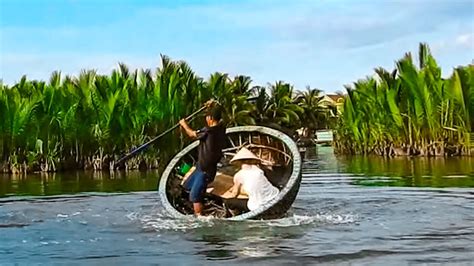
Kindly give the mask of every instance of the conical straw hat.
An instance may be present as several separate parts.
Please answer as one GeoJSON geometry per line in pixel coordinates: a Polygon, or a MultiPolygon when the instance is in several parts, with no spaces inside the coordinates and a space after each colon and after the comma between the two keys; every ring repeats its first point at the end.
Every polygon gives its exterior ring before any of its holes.
{"type": "Polygon", "coordinates": [[[230,163],[232,163],[238,160],[245,160],[243,159],[250,160],[259,160],[260,162],[260,158],[256,156],[256,155],[246,148],[242,147],[240,150],[230,161],[230,163]]]}

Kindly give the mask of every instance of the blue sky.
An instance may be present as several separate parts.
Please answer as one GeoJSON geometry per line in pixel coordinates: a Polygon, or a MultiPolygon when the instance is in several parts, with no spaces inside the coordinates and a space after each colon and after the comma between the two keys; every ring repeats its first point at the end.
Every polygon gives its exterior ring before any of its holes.
{"type": "Polygon", "coordinates": [[[367,1],[344,0],[284,1],[280,0],[244,1],[198,1],[168,0],[156,1],[138,0],[134,1],[116,0],[0,0],[0,76],[6,84],[16,83],[24,73],[31,79],[48,80],[52,71],[59,70],[63,73],[77,75],[81,69],[96,69],[100,73],[109,73],[120,61],[132,68],[157,68],[160,54],[165,54],[176,60],[184,60],[201,76],[206,78],[215,71],[225,72],[231,75],[243,74],[251,76],[254,83],[263,85],[278,80],[289,82],[301,89],[308,85],[328,92],[343,91],[343,86],[373,73],[374,68],[380,66],[393,70],[395,61],[410,51],[416,53],[419,42],[427,42],[443,71],[443,76],[448,76],[454,67],[471,63],[474,58],[474,0],[379,0],[367,1]]]}

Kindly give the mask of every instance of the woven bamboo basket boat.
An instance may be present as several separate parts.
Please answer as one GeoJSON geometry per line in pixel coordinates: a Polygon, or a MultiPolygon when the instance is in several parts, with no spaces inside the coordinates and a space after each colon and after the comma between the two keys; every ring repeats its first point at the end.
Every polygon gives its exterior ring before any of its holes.
{"type": "MultiPolygon", "coordinates": [[[[242,126],[229,128],[226,131],[228,142],[227,146],[224,150],[224,155],[218,166],[218,172],[213,182],[209,184],[204,201],[204,215],[211,215],[215,217],[233,220],[256,219],[273,219],[283,217],[294,202],[300,186],[302,161],[297,145],[289,136],[278,130],[260,126],[242,126]],[[253,210],[235,215],[229,212],[224,203],[226,193],[233,184],[233,176],[239,169],[229,163],[231,159],[241,147],[246,147],[262,159],[261,167],[269,181],[280,190],[279,194],[270,201],[253,210]]],[[[165,169],[161,177],[158,189],[163,206],[170,215],[176,218],[193,214],[192,206],[182,185],[189,172],[186,174],[181,171],[183,165],[194,165],[197,160],[197,147],[200,141],[194,141],[174,156],[165,169]]],[[[241,194],[237,198],[246,201],[246,194],[241,194]]]]}

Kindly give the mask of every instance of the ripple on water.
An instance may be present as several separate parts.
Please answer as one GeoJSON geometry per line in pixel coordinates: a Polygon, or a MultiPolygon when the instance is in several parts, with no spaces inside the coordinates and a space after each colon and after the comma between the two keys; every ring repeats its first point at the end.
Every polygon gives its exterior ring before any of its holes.
{"type": "Polygon", "coordinates": [[[0,259],[0,264],[5,263],[29,264],[33,261],[45,264],[73,264],[82,259],[83,264],[146,264],[176,262],[187,265],[206,264],[211,260],[227,260],[234,264],[311,264],[320,263],[335,264],[404,265],[411,263],[464,263],[470,265],[473,258],[474,224],[474,201],[473,178],[471,168],[461,171],[449,171],[441,178],[427,171],[419,171],[421,176],[406,177],[398,172],[399,164],[393,169],[370,170],[376,165],[370,161],[369,172],[345,169],[350,161],[341,162],[339,167],[333,155],[327,156],[323,154],[313,161],[305,161],[300,191],[288,215],[282,219],[255,221],[230,221],[207,217],[199,220],[191,216],[178,219],[165,214],[156,192],[76,195],[33,198],[29,197],[0,199],[0,228],[0,259]]]}

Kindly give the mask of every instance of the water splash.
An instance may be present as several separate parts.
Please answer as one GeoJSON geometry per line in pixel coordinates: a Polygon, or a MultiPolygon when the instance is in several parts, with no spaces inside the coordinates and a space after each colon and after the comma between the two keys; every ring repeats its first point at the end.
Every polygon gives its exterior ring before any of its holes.
{"type": "Polygon", "coordinates": [[[162,213],[153,214],[153,215],[134,212],[127,215],[127,218],[132,221],[136,221],[142,224],[144,230],[149,231],[185,231],[200,228],[207,228],[219,225],[220,226],[227,226],[244,225],[252,227],[294,227],[313,224],[324,225],[334,225],[354,223],[357,219],[357,216],[352,214],[324,214],[320,213],[312,215],[305,215],[291,214],[284,218],[268,220],[255,220],[233,221],[212,217],[199,217],[197,218],[191,215],[180,218],[175,218],[167,216],[162,213]]]}
{"type": "Polygon", "coordinates": [[[333,225],[354,223],[357,219],[356,215],[348,214],[326,214],[304,215],[300,215],[294,214],[284,218],[272,220],[264,221],[268,226],[279,227],[287,227],[307,225],[314,224],[335,224],[333,225]]]}
{"type": "Polygon", "coordinates": [[[167,216],[163,213],[151,214],[153,215],[136,212],[134,212],[127,215],[127,218],[133,221],[137,221],[143,225],[143,229],[147,231],[184,231],[192,229],[208,227],[212,227],[219,219],[212,217],[201,217],[197,218],[193,216],[189,215],[182,218],[175,218],[167,216]]]}

